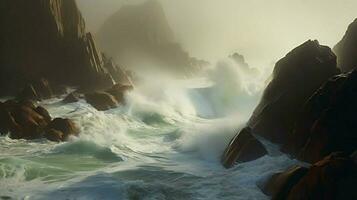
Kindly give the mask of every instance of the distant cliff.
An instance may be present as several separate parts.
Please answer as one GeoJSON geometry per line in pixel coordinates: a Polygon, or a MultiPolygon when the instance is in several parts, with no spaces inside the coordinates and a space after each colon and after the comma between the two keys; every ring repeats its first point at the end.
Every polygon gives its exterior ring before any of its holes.
{"type": "Polygon", "coordinates": [[[355,19],[349,26],[344,36],[340,42],[333,49],[336,54],[338,59],[337,60],[339,68],[344,72],[347,72],[357,68],[357,19],[355,19]]]}
{"type": "Polygon", "coordinates": [[[88,87],[102,85],[110,85],[112,81],[112,76],[104,66],[105,64],[101,54],[98,50],[93,37],[91,33],[87,33],[85,29],[85,23],[77,7],[75,0],[1,0],[0,5],[0,45],[0,95],[7,95],[15,93],[23,87],[28,82],[41,78],[45,78],[54,83],[59,84],[88,87]]]}
{"type": "Polygon", "coordinates": [[[140,5],[128,5],[124,6],[107,20],[97,34],[98,42],[105,52],[112,54],[116,60],[121,60],[129,69],[142,69],[141,64],[145,64],[146,70],[150,66],[165,66],[161,70],[187,75],[193,72],[207,63],[190,57],[188,53],[184,51],[180,45],[175,42],[174,35],[168,23],[163,9],[159,2],[154,0],[150,0],[140,5]]]}

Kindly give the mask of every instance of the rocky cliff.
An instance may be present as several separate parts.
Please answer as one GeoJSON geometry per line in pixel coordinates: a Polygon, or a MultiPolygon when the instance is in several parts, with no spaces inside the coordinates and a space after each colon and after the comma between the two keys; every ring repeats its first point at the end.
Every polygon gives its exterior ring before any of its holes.
{"type": "Polygon", "coordinates": [[[190,57],[188,53],[184,51],[180,45],[175,42],[174,35],[168,22],[161,4],[155,0],[150,0],[142,4],[136,5],[125,5],[108,19],[97,33],[98,43],[105,52],[113,55],[115,60],[125,64],[128,68],[136,70],[140,69],[157,68],[161,71],[164,71],[176,74],[185,75],[189,74],[197,70],[207,63],[190,57]]]}
{"type": "Polygon", "coordinates": [[[0,25],[2,29],[0,33],[0,95],[8,95],[16,93],[27,83],[40,78],[44,78],[53,83],[58,84],[89,87],[101,85],[112,85],[112,77],[108,71],[104,66],[103,58],[97,48],[92,34],[85,31],[85,23],[77,7],[75,0],[4,0],[0,2],[0,25]]]}
{"type": "Polygon", "coordinates": [[[352,70],[353,69],[357,68],[357,19],[352,23],[350,24],[343,38],[333,49],[336,54],[338,58],[338,60],[337,58],[339,68],[344,72],[347,72],[352,70]]]}

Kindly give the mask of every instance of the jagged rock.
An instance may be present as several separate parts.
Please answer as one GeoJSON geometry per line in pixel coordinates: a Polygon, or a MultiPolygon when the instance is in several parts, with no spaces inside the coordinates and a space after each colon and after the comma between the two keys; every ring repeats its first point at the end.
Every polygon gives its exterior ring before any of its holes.
{"type": "Polygon", "coordinates": [[[307,170],[301,167],[293,168],[290,169],[285,172],[275,175],[268,181],[266,186],[269,190],[274,191],[273,200],[295,200],[306,199],[310,200],[321,199],[341,200],[350,199],[357,199],[357,192],[355,188],[357,181],[357,166],[355,161],[350,157],[341,153],[333,153],[313,165],[307,170]]]}
{"type": "Polygon", "coordinates": [[[198,59],[191,58],[188,53],[184,51],[180,45],[176,43],[173,32],[167,20],[163,9],[159,1],[153,0],[149,0],[142,4],[134,5],[125,5],[108,19],[99,30],[97,35],[98,43],[104,51],[113,55],[114,59],[132,70],[142,69],[152,71],[153,69],[163,71],[175,75],[187,75],[198,70],[204,62],[199,62],[198,59]],[[126,27],[124,32],[122,27],[126,27]]]}
{"type": "Polygon", "coordinates": [[[319,45],[318,41],[313,41],[309,40],[289,53],[284,58],[277,62],[273,72],[272,80],[265,90],[261,101],[255,110],[248,124],[252,129],[254,134],[258,134],[276,143],[282,143],[286,142],[288,135],[292,130],[295,122],[303,105],[312,94],[326,81],[333,76],[340,73],[336,66],[336,57],[329,47],[319,45]]]}
{"type": "Polygon", "coordinates": [[[46,130],[46,135],[47,139],[54,141],[58,141],[56,140],[60,138],[62,142],[63,141],[67,140],[69,136],[78,136],[78,135],[80,131],[79,129],[73,121],[69,119],[57,118],[56,118],[49,124],[46,130]]]}
{"type": "Polygon", "coordinates": [[[119,104],[115,97],[108,93],[104,92],[95,92],[93,93],[87,94],[86,93],[85,98],[88,104],[92,105],[95,108],[100,111],[103,111],[115,108],[119,106],[119,104]]]}
{"type": "Polygon", "coordinates": [[[74,103],[79,101],[79,94],[78,94],[74,92],[71,93],[64,98],[62,102],[67,104],[70,103],[74,103]]]}
{"type": "Polygon", "coordinates": [[[261,188],[264,193],[269,196],[272,196],[274,200],[285,200],[287,196],[290,192],[293,187],[300,181],[303,176],[305,176],[308,171],[308,168],[303,167],[299,166],[295,166],[290,168],[283,172],[272,175],[269,179],[265,184],[263,188],[261,188]]]}
{"type": "Polygon", "coordinates": [[[52,118],[47,110],[41,106],[39,106],[34,110],[39,114],[45,119],[47,123],[50,123],[52,119],[52,118]]]}
{"type": "MultiPolygon", "coordinates": [[[[92,34],[86,33],[85,24],[80,12],[77,7],[75,0],[39,0],[35,1],[23,0],[5,0],[0,2],[0,26],[3,27],[0,33],[0,96],[5,95],[15,95],[23,88],[34,80],[45,78],[54,85],[63,85],[78,86],[89,89],[99,87],[107,88],[113,84],[113,79],[105,67],[101,54],[97,48],[92,34]]],[[[25,90],[32,98],[36,98],[30,86],[25,90]]],[[[42,92],[38,98],[47,98],[49,94],[42,96],[42,92]]],[[[36,85],[32,85],[36,91],[36,85]]]]}
{"type": "Polygon", "coordinates": [[[45,117],[40,114],[31,106],[22,103],[18,103],[13,101],[9,101],[2,104],[0,108],[0,126],[1,134],[5,134],[10,133],[10,137],[16,139],[34,139],[42,137],[43,132],[47,124],[45,117]]]}
{"type": "Polygon", "coordinates": [[[258,140],[251,134],[251,130],[249,127],[245,127],[247,128],[242,129],[232,140],[229,145],[226,149],[222,157],[222,163],[224,167],[228,168],[232,167],[235,163],[240,162],[240,163],[244,162],[248,162],[259,158],[267,154],[268,153],[263,144],[258,140]]]}
{"type": "Polygon", "coordinates": [[[357,149],[357,138],[356,134],[357,128],[357,121],[355,114],[357,111],[357,71],[355,70],[349,73],[337,76],[331,79],[313,95],[305,105],[300,118],[297,122],[294,130],[289,141],[285,146],[285,151],[297,156],[300,159],[308,162],[313,163],[319,160],[333,152],[339,151],[344,152],[349,154],[353,152],[357,149]]]}
{"type": "Polygon", "coordinates": [[[113,86],[113,87],[106,91],[106,92],[110,94],[120,103],[124,103],[125,100],[124,97],[125,92],[129,91],[133,89],[133,87],[129,85],[116,84],[116,85],[113,86]]]}
{"type": "Polygon", "coordinates": [[[352,23],[350,24],[343,38],[333,49],[337,56],[337,62],[339,67],[343,72],[347,72],[357,68],[357,19],[352,23]]]}

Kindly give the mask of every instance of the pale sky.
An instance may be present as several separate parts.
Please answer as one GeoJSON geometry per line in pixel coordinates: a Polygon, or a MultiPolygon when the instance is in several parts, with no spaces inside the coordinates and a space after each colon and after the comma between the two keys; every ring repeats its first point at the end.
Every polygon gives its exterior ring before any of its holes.
{"type": "MultiPolygon", "coordinates": [[[[244,55],[249,63],[254,66],[268,65],[282,57],[293,48],[309,39],[318,39],[320,43],[332,47],[341,39],[348,26],[357,16],[357,0],[161,0],[169,22],[176,35],[177,39],[191,55],[210,60],[222,58],[236,51],[244,55]]],[[[105,19],[116,11],[125,3],[135,4],[144,0],[77,0],[87,23],[88,31],[96,32],[105,19]]]]}

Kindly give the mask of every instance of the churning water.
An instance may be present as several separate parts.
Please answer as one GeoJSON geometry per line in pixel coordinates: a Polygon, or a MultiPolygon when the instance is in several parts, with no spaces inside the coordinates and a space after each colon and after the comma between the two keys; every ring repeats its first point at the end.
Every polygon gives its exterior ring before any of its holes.
{"type": "Polygon", "coordinates": [[[257,102],[265,77],[256,74],[250,77],[242,72],[237,66],[227,63],[221,63],[215,68],[209,70],[203,78],[183,81],[166,80],[162,78],[153,80],[144,80],[136,86],[136,90],[127,95],[127,105],[105,112],[97,111],[83,101],[76,103],[64,105],[60,99],[53,99],[40,103],[49,110],[53,117],[67,117],[73,119],[81,128],[81,137],[72,139],[68,142],[58,144],[43,140],[30,141],[12,140],[7,137],[0,137],[0,199],[112,199],[154,200],[219,199],[269,199],[258,189],[257,184],[270,174],[296,162],[274,150],[275,146],[265,143],[270,151],[270,155],[248,163],[238,165],[230,170],[224,169],[219,162],[223,150],[235,133],[241,128],[257,102]]]}

